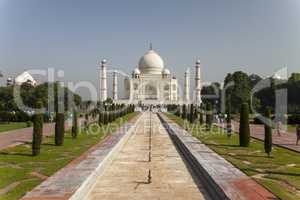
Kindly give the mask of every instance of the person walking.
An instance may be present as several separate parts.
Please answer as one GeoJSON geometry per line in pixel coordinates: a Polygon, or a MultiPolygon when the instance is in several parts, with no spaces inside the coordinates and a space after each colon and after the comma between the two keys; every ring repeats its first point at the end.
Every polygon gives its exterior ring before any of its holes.
{"type": "Polygon", "coordinates": [[[298,145],[300,138],[300,122],[297,126],[296,130],[296,134],[297,138],[296,145],[298,145]]]}
{"type": "Polygon", "coordinates": [[[282,124],[281,120],[280,122],[279,120],[276,124],[276,129],[278,136],[281,136],[282,124]]]}

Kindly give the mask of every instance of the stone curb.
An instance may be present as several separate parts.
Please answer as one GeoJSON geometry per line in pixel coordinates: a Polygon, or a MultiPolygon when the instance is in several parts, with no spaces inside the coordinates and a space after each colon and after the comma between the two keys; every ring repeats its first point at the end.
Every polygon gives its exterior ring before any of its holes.
{"type": "Polygon", "coordinates": [[[169,123],[167,118],[163,114],[159,113],[158,115],[164,126],[177,147],[191,167],[197,179],[203,182],[205,188],[213,199],[219,200],[223,199],[242,200],[250,200],[254,199],[265,200],[273,200],[278,198],[245,174],[235,167],[230,163],[203,144],[196,138],[192,136],[186,131],[174,123],[169,123]]]}

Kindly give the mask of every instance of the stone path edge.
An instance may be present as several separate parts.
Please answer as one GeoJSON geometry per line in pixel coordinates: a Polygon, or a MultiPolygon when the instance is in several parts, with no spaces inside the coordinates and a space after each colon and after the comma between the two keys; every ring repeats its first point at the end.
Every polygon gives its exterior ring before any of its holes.
{"type": "Polygon", "coordinates": [[[134,123],[132,127],[126,132],[122,138],[109,153],[103,161],[95,170],[93,174],[90,175],[87,179],[80,187],[71,197],[70,200],[82,200],[86,198],[94,186],[96,182],[97,177],[101,176],[103,173],[105,169],[112,161],[114,157],[120,150],[128,140],[136,128],[136,126],[141,118],[141,115],[137,116],[139,117],[134,123]]]}
{"type": "Polygon", "coordinates": [[[135,129],[137,123],[140,119],[142,114],[139,114],[123,125],[115,132],[107,136],[101,141],[93,146],[79,157],[72,161],[66,166],[58,171],[50,177],[43,182],[37,186],[31,191],[21,198],[21,200],[65,200],[70,199],[75,200],[79,199],[82,200],[87,194],[93,185],[93,180],[102,173],[106,166],[110,164],[112,158],[122,146],[130,136],[135,129]],[[66,183],[65,185],[60,183],[60,179],[64,179],[64,182],[70,181],[70,184],[66,183]],[[103,157],[99,159],[95,158],[99,153],[103,157]],[[114,143],[111,142],[117,137],[118,141],[114,143]],[[124,133],[120,133],[120,130],[125,130],[127,131],[124,133]],[[75,185],[70,179],[75,179],[75,185]],[[109,147],[112,143],[114,146],[109,147]]]}
{"type": "Polygon", "coordinates": [[[175,144],[188,162],[197,178],[206,183],[205,188],[209,193],[213,199],[219,200],[223,199],[240,200],[250,200],[254,199],[261,200],[274,200],[278,198],[268,190],[249,177],[230,163],[210,149],[196,138],[192,136],[178,125],[165,116],[163,113],[159,113],[158,115],[164,126],[167,130],[175,144]],[[227,167],[223,169],[229,170],[232,176],[226,177],[226,174],[220,173],[222,170],[221,164],[223,164],[227,167]],[[206,150],[202,152],[195,148],[200,146],[206,150]],[[210,159],[218,159],[214,162],[210,162],[210,159]],[[178,130],[185,133],[178,134],[178,130]],[[202,162],[204,158],[206,161],[202,162]]]}

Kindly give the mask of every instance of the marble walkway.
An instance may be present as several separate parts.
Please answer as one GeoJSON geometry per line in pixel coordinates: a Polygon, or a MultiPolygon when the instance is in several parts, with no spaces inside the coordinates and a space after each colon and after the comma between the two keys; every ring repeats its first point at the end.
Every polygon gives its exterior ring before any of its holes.
{"type": "Polygon", "coordinates": [[[137,126],[137,130],[129,139],[121,151],[114,159],[111,164],[97,180],[87,199],[93,200],[134,199],[142,199],[146,200],[161,199],[187,199],[191,200],[195,199],[210,199],[203,187],[200,183],[195,183],[179,153],[177,151],[165,129],[160,126],[161,124],[156,114],[151,114],[148,112],[143,117],[137,126]]]}

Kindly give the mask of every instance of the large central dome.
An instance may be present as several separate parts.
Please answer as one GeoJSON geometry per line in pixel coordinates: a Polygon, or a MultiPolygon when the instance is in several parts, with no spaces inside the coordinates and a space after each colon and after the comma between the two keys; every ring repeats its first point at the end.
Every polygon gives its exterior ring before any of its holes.
{"type": "Polygon", "coordinates": [[[142,56],[139,62],[139,68],[142,74],[161,74],[164,67],[164,63],[161,57],[153,50],[149,50],[143,57],[142,56]]]}

